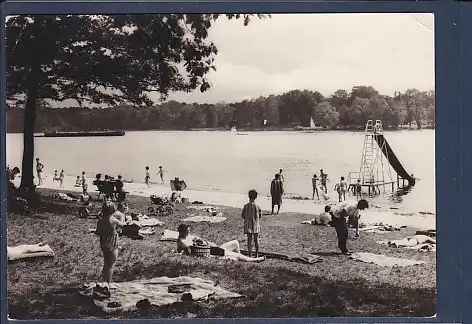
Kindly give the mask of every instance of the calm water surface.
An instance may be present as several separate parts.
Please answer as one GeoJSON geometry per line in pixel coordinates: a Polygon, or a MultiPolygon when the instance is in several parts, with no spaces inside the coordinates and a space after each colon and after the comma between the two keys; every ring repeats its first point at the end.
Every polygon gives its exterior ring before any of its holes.
{"type": "MultiPolygon", "coordinates": [[[[144,132],[129,132],[123,137],[43,138],[35,138],[36,151],[35,156],[39,157],[45,165],[45,173],[53,173],[55,169],[64,169],[67,175],[78,176],[83,170],[91,177],[100,172],[113,175],[122,174],[125,179],[133,179],[138,182],[144,182],[145,167],[150,165],[152,181],[158,181],[158,166],[162,165],[167,172],[165,176],[166,180],[176,177],[186,180],[190,189],[198,190],[243,193],[254,187],[261,194],[268,194],[270,181],[279,169],[283,169],[287,193],[304,196],[311,196],[311,176],[322,168],[330,177],[329,189],[333,193],[332,188],[342,175],[346,177],[350,171],[359,171],[364,136],[363,132],[357,133],[336,131],[311,133],[283,132],[251,132],[243,136],[228,132],[184,132],[146,131],[144,132]]],[[[420,179],[410,193],[399,197],[388,195],[375,199],[380,203],[397,204],[414,209],[435,212],[435,173],[434,130],[385,132],[385,136],[406,170],[420,179]]],[[[6,142],[7,148],[6,161],[10,166],[21,165],[22,145],[22,134],[7,134],[6,142]]]]}

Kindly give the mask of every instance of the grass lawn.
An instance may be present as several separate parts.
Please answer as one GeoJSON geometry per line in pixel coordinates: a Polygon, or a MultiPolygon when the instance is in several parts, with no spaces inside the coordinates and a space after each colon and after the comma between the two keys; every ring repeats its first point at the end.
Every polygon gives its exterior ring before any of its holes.
{"type": "MultiPolygon", "coordinates": [[[[274,216],[267,215],[262,218],[260,240],[261,250],[294,253],[314,253],[322,256],[323,262],[310,265],[271,259],[258,263],[250,263],[180,256],[174,254],[175,243],[160,241],[159,227],[156,234],[146,236],[144,240],[133,240],[121,237],[119,242],[121,249],[113,279],[116,282],[163,276],[173,277],[183,275],[215,280],[224,288],[242,294],[245,298],[193,303],[189,304],[179,303],[163,307],[153,307],[148,318],[234,317],[301,317],[334,316],[433,316],[436,312],[436,257],[434,253],[424,253],[411,250],[390,248],[377,244],[377,240],[401,238],[413,234],[416,230],[409,228],[384,234],[361,233],[361,238],[355,238],[352,231],[347,245],[353,252],[360,251],[427,261],[426,265],[401,268],[385,268],[352,260],[337,253],[336,233],[333,228],[300,224],[301,221],[311,219],[312,215],[284,212],[274,216]]],[[[8,307],[9,317],[16,319],[56,319],[141,318],[137,312],[118,313],[109,315],[96,308],[91,299],[77,294],[77,288],[85,282],[101,281],[102,258],[97,237],[87,230],[96,226],[96,219],[78,219],[78,203],[58,201],[52,197],[53,190],[40,189],[43,199],[40,209],[31,216],[9,214],[7,220],[7,246],[43,242],[49,244],[57,255],[53,258],[9,262],[7,267],[8,307]]],[[[217,224],[192,224],[191,233],[219,244],[238,238],[242,249],[246,248],[239,208],[221,207],[227,221],[217,224]]],[[[159,218],[166,223],[163,229],[175,230],[189,210],[181,204],[173,215],[159,218]]],[[[150,205],[150,198],[129,196],[130,211],[145,212],[150,205]]],[[[94,210],[98,211],[100,203],[94,203],[94,210]]]]}

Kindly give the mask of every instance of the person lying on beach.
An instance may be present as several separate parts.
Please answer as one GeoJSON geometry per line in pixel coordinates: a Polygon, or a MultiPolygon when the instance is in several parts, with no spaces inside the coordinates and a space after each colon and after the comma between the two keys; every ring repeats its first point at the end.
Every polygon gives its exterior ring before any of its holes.
{"type": "MultiPolygon", "coordinates": [[[[239,241],[233,240],[218,246],[210,246],[210,255],[219,256],[227,256],[239,261],[250,262],[260,262],[265,260],[265,257],[252,258],[244,255],[240,253],[239,241]]],[[[206,244],[200,239],[196,238],[190,239],[189,236],[189,230],[190,226],[185,224],[180,224],[178,228],[179,235],[177,241],[177,252],[186,255],[192,255],[191,250],[191,246],[195,244],[206,244]]]]}

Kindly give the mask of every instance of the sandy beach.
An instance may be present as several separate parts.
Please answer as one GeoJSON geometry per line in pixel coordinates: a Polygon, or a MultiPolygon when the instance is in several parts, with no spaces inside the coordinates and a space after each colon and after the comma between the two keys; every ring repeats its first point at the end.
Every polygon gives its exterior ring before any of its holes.
{"type": "MultiPolygon", "coordinates": [[[[362,221],[367,224],[382,222],[382,223],[397,226],[404,226],[422,229],[436,229],[436,220],[435,215],[431,215],[431,211],[413,210],[408,210],[404,208],[395,209],[371,204],[371,208],[362,212],[362,221]]],[[[191,201],[199,201],[208,204],[240,208],[247,202],[247,194],[243,193],[240,194],[215,191],[206,191],[187,189],[182,193],[183,197],[187,197],[191,201]]],[[[336,195],[332,193],[329,201],[284,199],[281,212],[290,212],[312,214],[321,213],[326,205],[336,203],[336,195]]],[[[169,185],[153,184],[148,188],[145,183],[134,182],[132,183],[125,183],[125,190],[131,195],[147,197],[151,195],[170,195],[171,191],[169,185]]],[[[49,174],[43,174],[43,184],[38,188],[56,189],[60,189],[58,181],[53,181],[53,175],[49,174]]],[[[75,187],[75,177],[66,176],[64,180],[64,186],[62,190],[78,192],[82,191],[82,187],[75,187]]],[[[258,205],[265,211],[270,211],[271,205],[271,197],[258,196],[258,205]]],[[[96,195],[96,188],[92,183],[94,178],[87,178],[89,194],[96,195]]],[[[15,185],[19,186],[21,178],[17,177],[15,185]]],[[[355,201],[352,197],[348,197],[348,201],[355,201]]]]}

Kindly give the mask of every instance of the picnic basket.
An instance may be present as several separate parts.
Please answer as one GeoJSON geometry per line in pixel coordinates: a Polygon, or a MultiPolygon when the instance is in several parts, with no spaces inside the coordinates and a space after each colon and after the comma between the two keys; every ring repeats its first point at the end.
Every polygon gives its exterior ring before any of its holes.
{"type": "Polygon", "coordinates": [[[192,245],[191,247],[190,245],[191,253],[192,255],[198,257],[205,258],[209,258],[210,256],[210,246],[208,245],[192,245]]]}

